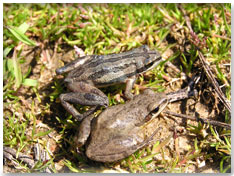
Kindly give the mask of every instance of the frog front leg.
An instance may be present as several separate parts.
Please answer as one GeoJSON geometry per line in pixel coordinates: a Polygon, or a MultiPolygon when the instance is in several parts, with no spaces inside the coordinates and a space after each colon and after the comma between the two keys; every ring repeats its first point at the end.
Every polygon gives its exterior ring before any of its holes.
{"type": "Polygon", "coordinates": [[[80,121],[81,120],[88,115],[95,111],[97,107],[102,106],[103,106],[107,107],[109,104],[108,98],[103,92],[89,84],[82,82],[74,82],[68,84],[68,89],[69,89],[73,92],[62,94],[60,96],[61,103],[68,112],[73,115],[76,119],[80,121]],[[82,105],[95,106],[83,114],[80,114],[72,104],[80,104],[82,105]]]}
{"type": "Polygon", "coordinates": [[[134,85],[136,80],[136,76],[133,76],[131,77],[126,80],[126,84],[125,93],[124,93],[126,98],[129,100],[131,100],[133,97],[133,93],[132,95],[131,91],[134,85]]]}

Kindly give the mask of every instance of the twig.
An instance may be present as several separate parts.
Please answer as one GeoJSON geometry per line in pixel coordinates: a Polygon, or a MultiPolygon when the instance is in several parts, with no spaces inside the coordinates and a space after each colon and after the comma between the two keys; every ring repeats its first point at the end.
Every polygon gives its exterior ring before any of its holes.
{"type": "Polygon", "coordinates": [[[3,147],[3,156],[8,159],[11,160],[15,158],[16,159],[18,159],[22,161],[27,164],[30,168],[33,168],[35,163],[32,157],[25,155],[22,153],[20,151],[17,158],[17,152],[16,150],[9,147],[3,147]]]}
{"type": "Polygon", "coordinates": [[[201,61],[204,69],[207,75],[207,76],[211,82],[214,87],[216,93],[217,93],[220,100],[228,110],[230,113],[231,111],[231,105],[230,103],[226,98],[219,86],[215,78],[214,78],[212,73],[208,65],[205,61],[205,59],[203,55],[199,50],[198,53],[198,54],[201,61]]]}
{"type": "Polygon", "coordinates": [[[178,114],[170,111],[163,111],[163,113],[167,113],[166,114],[178,117],[183,118],[189,119],[195,121],[201,121],[207,124],[211,124],[211,125],[223,127],[231,130],[231,125],[226,123],[221,122],[209,119],[198,117],[199,118],[195,117],[182,114],[178,114]]]}

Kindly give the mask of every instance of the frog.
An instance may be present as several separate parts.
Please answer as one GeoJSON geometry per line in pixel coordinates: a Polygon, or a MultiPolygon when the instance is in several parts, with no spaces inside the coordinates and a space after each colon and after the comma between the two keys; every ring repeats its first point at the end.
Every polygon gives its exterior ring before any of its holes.
{"type": "Polygon", "coordinates": [[[155,127],[155,131],[153,131],[149,136],[144,135],[144,129],[149,125],[151,121],[157,117],[164,109],[168,103],[194,96],[196,90],[187,87],[178,91],[169,93],[157,93],[150,89],[145,89],[141,94],[134,96],[134,98],[128,101],[124,104],[119,104],[114,106],[110,106],[97,116],[93,114],[88,116],[81,122],[78,134],[74,137],[75,144],[78,148],[84,145],[86,146],[86,156],[90,159],[99,162],[115,162],[125,158],[134,153],[134,152],[150,143],[153,139],[154,135],[160,130],[160,127],[155,127]]]}
{"type": "Polygon", "coordinates": [[[127,84],[124,93],[125,97],[129,100],[133,98],[131,91],[138,75],[152,69],[158,65],[162,60],[160,53],[156,50],[151,50],[147,45],[143,45],[139,47],[128,51],[116,54],[100,55],[89,55],[78,58],[71,62],[60,68],[56,69],[56,74],[58,75],[68,73],[64,80],[67,85],[67,87],[71,92],[61,94],[59,98],[63,107],[75,118],[80,121],[101,106],[108,107],[109,103],[108,97],[98,88],[106,87],[117,84],[127,84]],[[72,105],[77,104],[91,106],[89,110],[82,114],[72,105]]]}

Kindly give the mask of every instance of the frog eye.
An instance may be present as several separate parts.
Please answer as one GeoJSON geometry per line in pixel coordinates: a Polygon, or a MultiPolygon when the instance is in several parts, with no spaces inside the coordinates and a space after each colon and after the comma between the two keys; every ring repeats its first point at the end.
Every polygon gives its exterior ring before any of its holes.
{"type": "Polygon", "coordinates": [[[157,114],[161,112],[166,106],[168,104],[168,100],[163,98],[161,98],[163,99],[156,104],[150,104],[148,107],[148,111],[152,113],[157,114]]]}
{"type": "Polygon", "coordinates": [[[148,65],[149,62],[151,62],[151,58],[149,57],[147,57],[144,61],[144,65],[148,65]]]}
{"type": "Polygon", "coordinates": [[[154,118],[154,117],[158,115],[160,107],[161,106],[156,106],[158,107],[154,108],[150,105],[148,108],[148,110],[150,110],[150,111],[148,115],[145,117],[144,122],[144,123],[149,121],[154,118]],[[151,109],[152,107],[153,109],[151,112],[150,108],[151,109]]]}
{"type": "Polygon", "coordinates": [[[155,63],[155,61],[154,63],[150,57],[147,57],[144,61],[145,68],[147,69],[151,69],[151,68],[155,63]]]}
{"type": "Polygon", "coordinates": [[[152,113],[153,111],[154,113],[157,112],[159,109],[160,105],[157,105],[155,108],[155,104],[149,104],[148,109],[148,111],[152,113]]]}
{"type": "Polygon", "coordinates": [[[159,110],[160,109],[158,105],[151,113],[157,113],[159,110]]]}

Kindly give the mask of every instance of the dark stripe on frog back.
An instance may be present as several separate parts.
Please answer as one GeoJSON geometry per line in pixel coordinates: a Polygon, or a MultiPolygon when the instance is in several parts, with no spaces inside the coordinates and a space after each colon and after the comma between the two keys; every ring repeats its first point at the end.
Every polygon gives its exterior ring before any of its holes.
{"type": "Polygon", "coordinates": [[[134,66],[135,65],[135,61],[137,58],[138,57],[150,57],[146,54],[138,54],[133,57],[134,58],[129,58],[129,54],[128,56],[125,60],[119,58],[121,57],[105,60],[107,59],[99,59],[104,57],[106,56],[98,56],[100,57],[92,56],[94,57],[91,61],[91,63],[94,62],[93,65],[90,65],[90,61],[89,63],[85,63],[80,69],[76,69],[72,71],[68,74],[68,77],[75,78],[76,78],[77,82],[79,80],[87,79],[90,80],[94,80],[99,78],[109,73],[114,72],[114,73],[121,72],[121,71],[124,72],[129,67],[132,65],[134,66]],[[95,68],[94,66],[95,64],[95,68]]]}
{"type": "Polygon", "coordinates": [[[112,63],[117,61],[121,61],[122,62],[127,59],[130,59],[135,58],[140,56],[145,57],[149,56],[149,54],[155,54],[158,52],[154,51],[156,52],[138,53],[122,53],[118,54],[104,55],[97,56],[97,54],[86,66],[87,68],[94,67],[99,66],[97,65],[103,64],[108,62],[112,63]],[[108,59],[104,58],[106,57],[111,57],[108,59]]]}
{"type": "Polygon", "coordinates": [[[125,60],[125,62],[122,62],[122,60],[118,60],[114,63],[112,63],[108,62],[102,65],[100,65],[92,69],[94,70],[89,73],[94,73],[88,76],[89,81],[90,80],[93,80],[94,83],[99,85],[99,83],[101,84],[105,83],[107,84],[111,83],[112,84],[120,82],[124,82],[126,78],[128,78],[129,77],[125,75],[135,75],[148,69],[151,65],[146,65],[138,69],[137,70],[137,65],[136,60],[140,60],[143,62],[144,59],[147,59],[147,57],[151,57],[146,54],[145,55],[145,56],[140,55],[139,58],[135,57],[134,58],[133,60],[125,60]],[[142,58],[143,58],[144,58],[143,61],[142,58]],[[114,81],[113,83],[111,82],[114,81]]]}
{"type": "MultiPolygon", "coordinates": [[[[94,80],[102,77],[107,74],[114,73],[118,74],[118,73],[122,72],[126,72],[127,68],[129,68],[132,64],[133,66],[135,65],[131,63],[128,63],[124,64],[120,66],[117,65],[116,67],[103,67],[100,69],[96,69],[100,71],[97,71],[94,73],[90,75],[89,75],[88,79],[90,80],[94,80]]],[[[114,63],[113,65],[115,65],[114,63]]],[[[133,70],[135,70],[134,68],[133,70]]]]}
{"type": "MultiPolygon", "coordinates": [[[[136,66],[135,59],[136,61],[138,56],[139,57],[145,58],[141,61],[150,57],[149,54],[156,53],[158,52],[154,52],[138,53],[134,53],[130,55],[126,55],[126,53],[120,53],[124,55],[123,56],[119,56],[120,54],[117,55],[120,57],[110,57],[110,59],[102,59],[107,56],[99,56],[93,55],[94,58],[89,61],[91,62],[86,63],[79,69],[75,69],[74,71],[70,72],[69,77],[74,78],[75,78],[74,81],[85,80],[93,80],[94,84],[99,85],[107,85],[114,84],[116,83],[125,81],[127,77],[135,75],[148,69],[155,62],[155,59],[152,64],[146,65],[138,69],[134,68],[130,69],[133,71],[129,72],[129,68],[133,66],[137,67],[136,66]],[[108,74],[112,74],[113,78],[113,80],[110,75],[110,80],[108,77],[106,78],[103,77],[108,74]],[[124,71],[124,74],[118,76],[113,74],[123,73],[124,71]]],[[[162,57],[158,57],[156,60],[160,60],[161,58],[162,57]]],[[[113,54],[111,55],[115,55],[117,54],[113,54]]]]}
{"type": "Polygon", "coordinates": [[[133,76],[138,74],[139,73],[143,72],[143,70],[148,70],[146,69],[150,67],[150,65],[147,66],[149,67],[144,66],[146,67],[142,67],[138,69],[137,70],[127,74],[125,74],[121,76],[120,76],[117,78],[110,80],[107,82],[97,82],[94,80],[93,80],[96,85],[102,87],[103,85],[103,87],[108,85],[112,85],[118,83],[124,82],[126,79],[127,78],[129,78],[133,76]]]}
{"type": "Polygon", "coordinates": [[[144,53],[142,49],[144,48],[141,47],[137,48],[124,52],[120,53],[115,54],[117,53],[105,55],[93,55],[93,59],[85,66],[89,68],[92,67],[96,67],[98,65],[108,62],[115,62],[120,60],[127,59],[133,57],[137,57],[143,53],[144,53]],[[109,59],[106,58],[110,57],[109,58],[109,59]]]}
{"type": "MultiPolygon", "coordinates": [[[[126,59],[129,59],[128,63],[130,64],[134,64],[132,58],[135,58],[144,55],[141,53],[135,53],[130,56],[129,55],[116,57],[111,57],[112,56],[110,55],[115,55],[117,54],[105,55],[92,55],[93,58],[89,61],[91,62],[86,63],[79,68],[81,69],[76,69],[72,71],[68,74],[70,78],[71,77],[75,77],[80,76],[84,73],[85,73],[89,72],[87,71],[88,69],[90,73],[95,71],[95,76],[97,72],[99,73],[96,75],[100,75],[100,73],[106,74],[110,71],[103,69],[103,64],[113,63],[111,64],[116,65],[120,68],[119,69],[117,68],[116,67],[115,72],[117,72],[117,70],[124,69],[124,67],[126,67],[129,65],[123,66],[122,67],[116,62],[124,63],[125,58],[126,59]],[[108,59],[104,58],[106,57],[110,57],[112,58],[108,59]],[[114,63],[115,61],[116,63],[116,64],[114,63]],[[101,71],[98,71],[99,69],[101,71]]],[[[93,74],[92,73],[89,77],[89,79],[93,79],[95,78],[91,78],[93,74]]],[[[125,54],[124,52],[123,54],[125,54]]]]}
{"type": "MultiPolygon", "coordinates": [[[[120,60],[124,61],[123,60],[131,58],[145,55],[148,55],[143,57],[147,57],[150,54],[161,55],[155,50],[146,50],[144,49],[148,47],[144,45],[140,47],[139,48],[135,48],[131,50],[121,53],[117,54],[99,55],[89,55],[89,57],[91,57],[88,62],[87,62],[80,68],[88,68],[95,67],[101,64],[109,62],[115,62],[120,60]],[[106,58],[110,57],[109,58],[109,59],[106,58]]],[[[83,71],[78,71],[77,69],[72,73],[69,75],[76,75],[76,76],[81,74],[82,72],[83,71]]],[[[77,61],[74,61],[71,63],[75,62],[77,61]]],[[[83,56],[86,57],[88,56],[83,56]]]]}
{"type": "MultiPolygon", "coordinates": [[[[119,79],[112,73],[124,73],[124,75],[119,75],[122,79],[121,80],[125,77],[123,76],[128,74],[132,75],[143,72],[150,68],[155,62],[152,62],[147,65],[145,65],[139,68],[137,68],[136,62],[128,61],[129,62],[113,63],[113,64],[109,63],[105,66],[107,67],[105,68],[102,66],[101,66],[95,70],[98,70],[93,74],[92,74],[87,78],[94,81],[106,75],[106,74],[110,74],[114,77],[116,77],[113,80],[119,79]],[[111,66],[109,65],[111,64],[111,66]],[[116,64],[116,68],[115,66],[116,64]]],[[[161,59],[161,57],[159,57],[159,58],[154,61],[162,60],[161,59]]],[[[144,57],[151,57],[145,55],[144,57]]],[[[142,54],[140,57],[143,57],[142,54]]],[[[135,59],[137,59],[136,56],[135,59]]],[[[100,82],[102,81],[97,81],[100,82]]]]}

